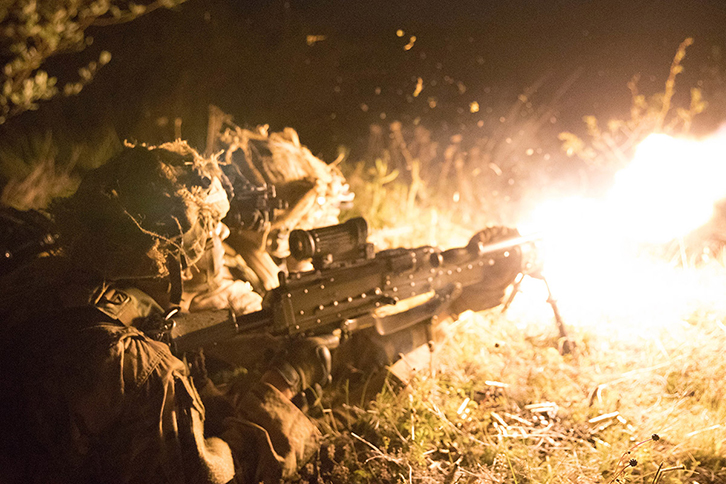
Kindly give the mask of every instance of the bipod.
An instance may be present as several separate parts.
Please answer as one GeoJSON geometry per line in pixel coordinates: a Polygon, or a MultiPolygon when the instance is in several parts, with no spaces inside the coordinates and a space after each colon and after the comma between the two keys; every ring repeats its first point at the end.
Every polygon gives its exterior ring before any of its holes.
{"type": "MultiPolygon", "coordinates": [[[[548,295],[547,302],[552,309],[562,345],[560,349],[561,354],[572,354],[574,349],[573,344],[569,336],[555,298],[548,282],[544,275],[539,272],[535,274],[530,274],[530,276],[540,279],[544,282],[548,295]]],[[[517,294],[521,291],[520,287],[525,276],[523,273],[519,273],[515,279],[511,293],[504,305],[500,314],[504,314],[510,306],[517,294]]]]}
{"type": "Polygon", "coordinates": [[[524,278],[524,273],[520,272],[516,277],[513,285],[512,292],[503,306],[500,314],[504,314],[510,306],[513,301],[515,297],[520,291],[520,287],[524,278]]]}
{"type": "Polygon", "coordinates": [[[541,274],[539,274],[547,289],[548,295],[547,302],[551,305],[562,344],[561,350],[561,354],[572,354],[574,349],[573,344],[568,334],[565,326],[555,298],[553,294],[550,286],[546,278],[541,274]]]}

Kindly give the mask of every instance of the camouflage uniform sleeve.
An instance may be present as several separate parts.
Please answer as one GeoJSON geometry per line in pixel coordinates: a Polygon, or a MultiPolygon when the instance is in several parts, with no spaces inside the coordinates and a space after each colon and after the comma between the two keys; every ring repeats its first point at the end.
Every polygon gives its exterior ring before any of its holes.
{"type": "Polygon", "coordinates": [[[260,310],[261,306],[262,297],[253,290],[250,283],[240,280],[222,279],[215,290],[202,293],[195,295],[189,304],[188,312],[194,312],[215,309],[231,308],[235,313],[239,315],[260,310]]]}
{"type": "Polygon", "coordinates": [[[286,398],[273,386],[265,383],[258,383],[247,392],[232,400],[239,416],[225,419],[226,430],[220,435],[230,446],[240,465],[239,476],[243,482],[255,482],[276,483],[283,479],[291,477],[297,469],[311,459],[320,446],[321,432],[290,400],[286,398]]]}
{"type": "Polygon", "coordinates": [[[196,391],[188,378],[185,365],[171,354],[166,346],[150,339],[135,330],[124,328],[124,333],[107,355],[103,364],[105,376],[97,382],[109,390],[90,392],[91,398],[103,398],[105,402],[88,401],[80,407],[85,427],[97,436],[97,446],[103,477],[108,477],[114,482],[174,482],[225,483],[234,479],[234,462],[228,445],[218,438],[204,438],[204,424],[205,410],[196,391]],[[103,407],[116,409],[105,416],[99,414],[98,409],[103,407]],[[94,425],[100,427],[98,433],[93,432],[94,425]],[[110,395],[115,395],[117,400],[108,399],[110,395]],[[93,403],[107,403],[100,406],[93,403]]]}
{"type": "Polygon", "coordinates": [[[92,393],[105,396],[106,407],[117,398],[114,422],[110,425],[102,425],[109,417],[99,416],[95,402],[86,402],[86,423],[105,427],[99,440],[108,443],[103,450],[104,469],[119,482],[162,482],[225,483],[233,480],[240,483],[277,482],[282,478],[291,476],[318,448],[320,433],[311,421],[275,388],[261,383],[233,400],[234,416],[224,419],[221,434],[212,438],[205,430],[205,406],[188,376],[186,366],[171,354],[166,345],[152,340],[131,328],[113,348],[104,365],[108,369],[105,383],[111,391],[92,393]]]}

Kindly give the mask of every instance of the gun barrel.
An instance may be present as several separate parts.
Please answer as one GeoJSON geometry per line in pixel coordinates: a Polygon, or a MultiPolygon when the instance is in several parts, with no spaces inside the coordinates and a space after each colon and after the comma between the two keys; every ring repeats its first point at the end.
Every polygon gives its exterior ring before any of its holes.
{"type": "Polygon", "coordinates": [[[531,242],[536,244],[542,241],[544,237],[542,233],[535,233],[527,235],[520,236],[487,244],[479,244],[477,247],[477,255],[482,255],[508,249],[516,246],[520,246],[531,242]]]}

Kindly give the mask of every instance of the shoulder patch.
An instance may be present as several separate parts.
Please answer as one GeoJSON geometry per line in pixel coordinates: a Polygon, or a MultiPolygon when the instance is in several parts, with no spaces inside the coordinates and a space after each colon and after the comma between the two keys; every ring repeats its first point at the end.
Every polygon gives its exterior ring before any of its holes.
{"type": "Polygon", "coordinates": [[[114,287],[110,287],[103,292],[94,305],[95,308],[110,317],[121,322],[126,326],[132,326],[135,319],[148,317],[152,314],[163,314],[163,309],[152,298],[140,290],[132,287],[122,289],[114,287]]]}

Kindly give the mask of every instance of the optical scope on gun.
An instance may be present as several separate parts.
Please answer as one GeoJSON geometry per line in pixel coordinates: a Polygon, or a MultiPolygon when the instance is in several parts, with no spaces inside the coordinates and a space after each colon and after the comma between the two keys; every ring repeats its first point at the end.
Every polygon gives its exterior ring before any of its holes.
{"type": "Polygon", "coordinates": [[[367,242],[368,232],[367,222],[361,216],[337,225],[308,230],[297,229],[290,232],[289,241],[291,255],[298,260],[312,259],[314,267],[319,270],[330,268],[336,264],[343,264],[347,261],[370,259],[374,257],[374,245],[367,242]]]}

